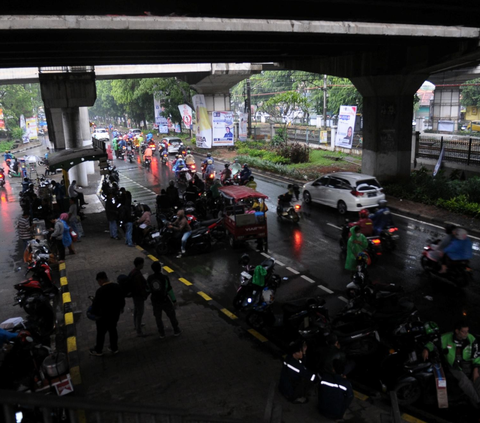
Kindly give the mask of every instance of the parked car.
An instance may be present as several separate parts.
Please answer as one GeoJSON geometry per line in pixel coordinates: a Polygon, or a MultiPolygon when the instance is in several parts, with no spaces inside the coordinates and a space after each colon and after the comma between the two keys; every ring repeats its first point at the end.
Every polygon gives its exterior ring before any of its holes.
{"type": "Polygon", "coordinates": [[[136,136],[141,134],[143,132],[140,129],[136,128],[135,129],[131,129],[130,132],[134,135],[136,136]]]}
{"type": "Polygon", "coordinates": [[[109,134],[107,129],[103,128],[96,128],[96,129],[93,133],[93,138],[104,141],[109,141],[109,134]]]}
{"type": "Polygon", "coordinates": [[[178,151],[179,147],[182,142],[181,138],[175,137],[166,137],[161,140],[161,143],[165,144],[163,143],[167,142],[168,144],[168,153],[170,154],[174,154],[178,153],[178,151]]]}
{"type": "Polygon", "coordinates": [[[358,211],[364,208],[370,208],[377,207],[379,201],[385,199],[382,187],[374,176],[350,172],[337,172],[335,173],[327,174],[312,182],[306,183],[303,187],[303,198],[305,203],[315,202],[332,207],[337,208],[340,214],[344,215],[348,211],[353,212],[358,211]]]}
{"type": "Polygon", "coordinates": [[[466,129],[468,130],[475,131],[480,131],[480,121],[473,121],[469,123],[466,129]]]}

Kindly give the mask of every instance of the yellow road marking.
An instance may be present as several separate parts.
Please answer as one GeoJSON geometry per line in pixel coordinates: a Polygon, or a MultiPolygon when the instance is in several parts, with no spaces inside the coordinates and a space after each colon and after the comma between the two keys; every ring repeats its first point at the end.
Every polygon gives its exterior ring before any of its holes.
{"type": "Polygon", "coordinates": [[[262,342],[266,342],[269,340],[266,338],[258,332],[257,331],[253,329],[249,329],[248,332],[260,341],[262,342]]]}
{"type": "Polygon", "coordinates": [[[70,368],[70,373],[72,381],[74,385],[78,385],[82,383],[79,366],[75,366],[70,368]]]}
{"type": "Polygon", "coordinates": [[[61,270],[65,270],[66,268],[65,263],[61,263],[60,262],[59,267],[60,272],[61,270]]]}
{"type": "Polygon", "coordinates": [[[66,292],[62,294],[62,296],[63,304],[70,303],[71,301],[71,296],[69,292],[66,292]]]}
{"type": "Polygon", "coordinates": [[[67,277],[61,277],[60,280],[60,285],[62,286],[64,286],[68,285],[67,277]]]}
{"type": "Polygon", "coordinates": [[[139,251],[143,251],[143,248],[137,245],[136,247],[139,251]]]}
{"type": "Polygon", "coordinates": [[[156,257],[152,255],[148,255],[148,259],[149,258],[153,261],[159,261],[156,257]]]}
{"type": "Polygon", "coordinates": [[[228,310],[224,308],[219,311],[223,312],[226,315],[233,320],[237,319],[238,317],[234,314],[232,313],[228,310]]]}
{"type": "Polygon", "coordinates": [[[362,401],[366,401],[369,397],[366,395],[354,390],[354,396],[358,399],[362,401]]]}
{"type": "Polygon", "coordinates": [[[167,266],[164,266],[163,268],[165,271],[169,273],[173,273],[174,271],[174,270],[167,266]]]}
{"type": "Polygon", "coordinates": [[[418,419],[408,414],[405,413],[401,415],[401,418],[406,421],[412,423],[426,423],[425,421],[418,419]]]}
{"type": "Polygon", "coordinates": [[[68,325],[69,325],[74,323],[74,317],[72,312],[68,312],[70,313],[66,313],[64,317],[65,319],[65,324],[68,325]]]}
{"type": "Polygon", "coordinates": [[[208,296],[208,295],[201,291],[197,292],[198,296],[199,295],[207,301],[211,301],[212,299],[212,298],[208,296]]]}
{"type": "Polygon", "coordinates": [[[76,339],[76,337],[72,336],[74,337],[71,337],[67,338],[67,351],[68,353],[73,352],[77,350],[76,339]]]}
{"type": "Polygon", "coordinates": [[[77,416],[79,423],[85,423],[87,422],[86,415],[84,410],[77,410],[77,416]]]}
{"type": "Polygon", "coordinates": [[[188,286],[190,286],[193,284],[187,280],[183,278],[179,278],[179,281],[183,283],[188,286]]]}

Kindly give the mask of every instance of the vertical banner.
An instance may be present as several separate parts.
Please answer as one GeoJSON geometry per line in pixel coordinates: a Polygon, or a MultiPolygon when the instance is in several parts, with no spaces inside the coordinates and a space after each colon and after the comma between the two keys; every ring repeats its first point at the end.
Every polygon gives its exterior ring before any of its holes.
{"type": "Polygon", "coordinates": [[[36,118],[35,116],[30,118],[26,118],[26,136],[27,136],[29,140],[38,139],[37,123],[36,118]]]}
{"type": "Polygon", "coordinates": [[[239,121],[239,132],[238,137],[240,141],[245,141],[247,140],[247,136],[248,128],[247,130],[248,122],[248,115],[249,114],[240,112],[238,113],[239,121]]]}
{"type": "Polygon", "coordinates": [[[2,130],[6,129],[5,126],[5,122],[4,118],[3,109],[0,108],[0,130],[2,130]]]}
{"type": "Polygon", "coordinates": [[[20,115],[20,119],[19,124],[20,128],[25,132],[23,133],[27,132],[26,121],[24,115],[22,115],[24,114],[20,115]]]}
{"type": "Polygon", "coordinates": [[[234,146],[234,141],[233,112],[229,111],[212,111],[213,135],[213,146],[234,146]]]}
{"type": "Polygon", "coordinates": [[[335,146],[352,149],[352,148],[357,108],[356,106],[341,106],[338,121],[338,125],[336,137],[335,142],[335,146]]]}
{"type": "Polygon", "coordinates": [[[194,95],[192,99],[196,115],[196,126],[195,130],[196,136],[196,143],[197,147],[204,148],[212,148],[212,128],[208,114],[204,95],[194,95]]]}
{"type": "Polygon", "coordinates": [[[433,172],[433,177],[436,177],[437,174],[440,169],[443,160],[445,147],[446,146],[442,145],[441,151],[438,159],[433,172]]]}
{"type": "Polygon", "coordinates": [[[154,96],[154,104],[155,124],[159,126],[158,127],[159,133],[165,134],[169,134],[168,122],[167,118],[161,115],[164,111],[164,105],[163,107],[161,103],[162,103],[160,99],[156,99],[154,96]]]}
{"type": "Polygon", "coordinates": [[[184,104],[178,106],[182,119],[182,120],[184,124],[187,129],[191,129],[192,125],[192,110],[188,105],[184,104]]]}

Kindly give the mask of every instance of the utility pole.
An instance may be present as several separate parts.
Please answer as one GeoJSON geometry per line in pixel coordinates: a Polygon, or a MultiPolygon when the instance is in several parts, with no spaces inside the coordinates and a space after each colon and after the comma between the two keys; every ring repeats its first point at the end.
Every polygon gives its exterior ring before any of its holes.
{"type": "Polygon", "coordinates": [[[251,104],[251,89],[250,80],[249,77],[246,81],[247,94],[246,105],[248,116],[248,124],[247,137],[251,137],[252,131],[252,125],[251,104]]]}
{"type": "Polygon", "coordinates": [[[325,131],[326,127],[326,123],[327,103],[327,76],[328,75],[324,74],[323,83],[323,128],[325,131]]]}

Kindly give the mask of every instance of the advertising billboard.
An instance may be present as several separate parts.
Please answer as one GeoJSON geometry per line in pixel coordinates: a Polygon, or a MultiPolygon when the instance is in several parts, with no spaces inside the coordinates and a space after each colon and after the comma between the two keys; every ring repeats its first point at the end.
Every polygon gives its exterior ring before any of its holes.
{"type": "Polygon", "coordinates": [[[353,144],[353,138],[356,118],[357,106],[341,106],[338,119],[338,125],[335,142],[335,146],[351,149],[353,144]]]}
{"type": "Polygon", "coordinates": [[[233,112],[229,111],[212,111],[213,137],[213,146],[230,146],[234,145],[234,135],[233,116],[233,112]]]}
{"type": "Polygon", "coordinates": [[[197,147],[202,148],[212,148],[212,127],[208,113],[207,109],[204,95],[199,94],[192,97],[196,118],[196,125],[195,129],[196,139],[196,143],[197,147]]]}

